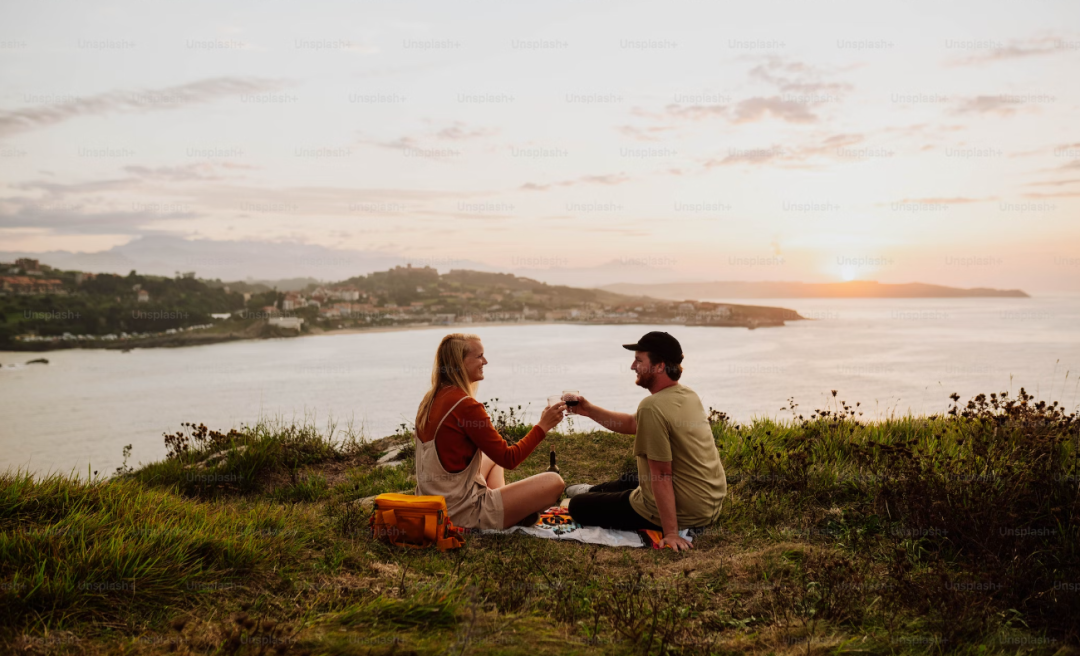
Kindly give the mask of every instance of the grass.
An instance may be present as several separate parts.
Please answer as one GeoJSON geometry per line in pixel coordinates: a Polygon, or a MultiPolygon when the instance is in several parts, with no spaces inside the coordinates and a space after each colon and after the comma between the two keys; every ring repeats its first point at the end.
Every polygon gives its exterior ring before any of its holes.
{"type": "MultiPolygon", "coordinates": [[[[391,447],[412,439],[406,429],[376,442],[307,425],[264,423],[223,434],[195,424],[165,438],[171,453],[167,460],[98,481],[10,473],[0,476],[0,651],[21,653],[364,654],[446,653],[731,654],[750,651],[782,654],[1075,653],[1080,642],[1080,570],[1078,418],[1021,394],[981,396],[938,416],[862,421],[859,410],[835,398],[830,407],[803,414],[791,403],[791,419],[736,424],[717,411],[709,417],[730,485],[721,519],[685,554],[546,541],[515,535],[469,535],[466,548],[445,553],[394,549],[367,537],[367,514],[354,501],[377,493],[411,489],[415,454],[406,449],[401,467],[375,467],[375,461],[391,447]]],[[[632,437],[602,432],[569,432],[550,436],[507,480],[546,471],[548,446],[554,445],[567,483],[608,480],[631,466],[632,437]]],[[[490,409],[500,429],[512,440],[527,430],[513,414],[490,409]]]]}

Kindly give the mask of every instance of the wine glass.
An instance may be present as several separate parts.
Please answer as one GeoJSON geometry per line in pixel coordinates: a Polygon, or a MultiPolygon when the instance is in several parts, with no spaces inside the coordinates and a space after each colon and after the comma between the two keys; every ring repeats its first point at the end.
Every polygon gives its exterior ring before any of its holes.
{"type": "Polygon", "coordinates": [[[573,414],[573,408],[577,406],[580,402],[580,394],[578,390],[564,390],[562,394],[561,400],[565,401],[568,408],[568,413],[573,414]]]}

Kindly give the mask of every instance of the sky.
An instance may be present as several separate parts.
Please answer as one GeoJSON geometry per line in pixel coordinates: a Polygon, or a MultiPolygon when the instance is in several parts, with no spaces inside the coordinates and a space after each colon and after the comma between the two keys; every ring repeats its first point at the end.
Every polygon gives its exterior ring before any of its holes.
{"type": "MultiPolygon", "coordinates": [[[[1054,292],[1080,289],[1080,94],[1080,5],[1073,0],[888,2],[563,2],[536,4],[481,2],[84,2],[45,0],[0,6],[0,251],[91,253],[165,236],[199,243],[291,244],[384,254],[445,270],[470,262],[552,278],[594,270],[633,270],[632,279],[842,281],[922,282],[1054,292]]],[[[280,277],[298,274],[283,262],[280,277]]]]}

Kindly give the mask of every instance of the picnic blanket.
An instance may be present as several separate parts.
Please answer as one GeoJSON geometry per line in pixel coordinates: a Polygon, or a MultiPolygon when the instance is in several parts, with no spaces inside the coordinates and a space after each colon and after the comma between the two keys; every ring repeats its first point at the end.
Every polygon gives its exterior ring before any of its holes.
{"type": "MultiPolygon", "coordinates": [[[[479,532],[486,533],[508,534],[518,532],[544,539],[573,540],[585,543],[598,544],[614,547],[648,547],[657,549],[663,533],[653,530],[642,530],[636,531],[608,529],[590,526],[584,527],[573,520],[567,509],[555,506],[541,512],[539,521],[533,526],[515,526],[501,530],[488,529],[479,532]]],[[[692,542],[693,538],[687,529],[679,531],[680,536],[692,542]]]]}

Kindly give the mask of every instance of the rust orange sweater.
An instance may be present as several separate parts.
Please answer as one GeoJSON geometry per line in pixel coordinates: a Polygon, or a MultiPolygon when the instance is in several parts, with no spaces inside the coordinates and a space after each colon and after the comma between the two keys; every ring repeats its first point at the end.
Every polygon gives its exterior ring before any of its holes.
{"type": "Polygon", "coordinates": [[[488,414],[480,402],[467,396],[463,390],[455,387],[444,387],[437,392],[423,432],[418,437],[425,444],[434,438],[440,461],[446,471],[451,473],[465,470],[478,448],[497,464],[508,470],[515,469],[536,447],[546,434],[540,426],[534,426],[527,435],[512,446],[507,443],[494,427],[488,414]],[[463,397],[467,397],[457,405],[440,427],[437,435],[430,435],[450,407],[463,397]]]}

